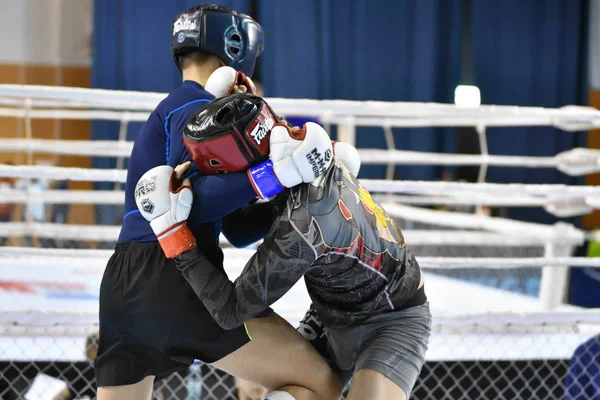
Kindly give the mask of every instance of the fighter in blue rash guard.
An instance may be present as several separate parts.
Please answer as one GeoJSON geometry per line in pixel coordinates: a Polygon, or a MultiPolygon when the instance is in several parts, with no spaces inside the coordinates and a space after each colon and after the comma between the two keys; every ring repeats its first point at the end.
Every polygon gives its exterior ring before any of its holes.
{"type": "MultiPolygon", "coordinates": [[[[262,27],[248,16],[217,5],[200,5],[180,14],[174,19],[172,44],[175,62],[182,72],[184,82],[156,107],[139,133],[130,158],[126,188],[126,212],[118,243],[105,271],[100,290],[100,337],[98,353],[95,363],[99,399],[149,399],[155,377],[162,378],[179,369],[186,368],[197,358],[236,376],[259,383],[271,390],[289,386],[297,398],[318,399],[334,396],[339,392],[339,383],[325,362],[289,325],[276,315],[267,315],[259,322],[252,321],[233,330],[223,330],[214,320],[162,250],[150,225],[136,207],[135,196],[140,194],[135,185],[143,174],[160,164],[175,166],[191,159],[183,143],[182,134],[187,120],[200,107],[211,101],[215,97],[204,88],[222,66],[227,65],[240,71],[226,87],[241,83],[248,89],[255,62],[263,47],[262,27]],[[260,371],[236,361],[240,354],[262,358],[270,367],[260,371]],[[284,350],[292,352],[296,361],[290,364],[284,350]]],[[[271,206],[267,204],[252,206],[252,212],[248,212],[247,204],[258,197],[272,196],[283,190],[269,161],[250,171],[224,175],[203,176],[196,171],[190,174],[195,195],[188,224],[195,242],[217,267],[222,268],[223,254],[217,243],[221,231],[236,245],[245,245],[262,237],[272,222],[271,206]],[[244,218],[250,218],[253,229],[248,230],[244,218]]],[[[289,392],[281,392],[278,397],[287,400],[289,392]]],[[[149,185],[141,190],[153,191],[149,185]]]]}
{"type": "MultiPolygon", "coordinates": [[[[173,254],[177,266],[217,322],[225,329],[235,329],[249,319],[259,314],[284,295],[303,276],[313,304],[304,328],[318,337],[321,329],[327,340],[327,356],[344,381],[353,378],[348,400],[367,399],[380,400],[409,398],[423,363],[430,332],[431,319],[421,271],[394,222],[356,179],[356,160],[343,161],[336,148],[334,161],[317,180],[309,184],[299,184],[280,196],[277,216],[269,232],[234,283],[195,247],[175,246],[181,250],[173,254]]],[[[222,153],[218,141],[234,138],[239,131],[253,137],[258,128],[251,122],[268,106],[262,99],[249,95],[234,95],[213,101],[192,117],[184,132],[186,145],[192,155],[200,152],[219,158],[227,168],[241,159],[237,152],[222,153]],[[219,116],[232,114],[225,121],[219,116]]],[[[185,193],[187,189],[167,180],[171,173],[169,167],[161,166],[149,171],[138,184],[143,187],[148,179],[157,174],[165,176],[154,193],[136,197],[138,206],[149,200],[162,205],[160,213],[142,213],[155,226],[164,213],[178,216],[169,220],[169,225],[180,227],[185,220],[184,197],[175,200],[169,194],[185,193]]],[[[317,124],[306,124],[302,130],[279,123],[261,137],[270,142],[272,156],[281,153],[294,139],[318,130],[317,124]]]]}
{"type": "MultiPolygon", "coordinates": [[[[134,145],[129,166],[126,185],[125,216],[118,242],[142,242],[155,241],[156,237],[148,223],[140,214],[135,203],[133,192],[138,180],[145,172],[158,165],[170,165],[174,167],[191,159],[184,146],[181,133],[188,118],[202,105],[215,98],[209,93],[197,81],[185,80],[181,87],[175,90],[157,106],[141,130],[134,145]]],[[[218,246],[218,234],[221,230],[221,219],[254,199],[257,195],[246,173],[212,176],[204,176],[194,175],[194,190],[197,195],[207,201],[195,201],[188,224],[196,236],[201,246],[218,246]]]]}

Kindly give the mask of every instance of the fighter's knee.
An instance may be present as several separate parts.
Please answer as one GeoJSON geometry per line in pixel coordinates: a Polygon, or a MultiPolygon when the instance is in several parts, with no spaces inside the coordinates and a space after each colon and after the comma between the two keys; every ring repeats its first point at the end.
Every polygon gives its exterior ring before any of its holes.
{"type": "Polygon", "coordinates": [[[131,399],[150,400],[152,397],[153,385],[155,377],[153,376],[148,376],[140,381],[133,384],[114,386],[99,386],[97,389],[97,396],[98,400],[127,400],[131,399]]]}
{"type": "Polygon", "coordinates": [[[342,385],[340,380],[336,374],[330,370],[329,371],[321,375],[321,379],[319,381],[319,387],[314,389],[314,390],[318,395],[320,399],[329,399],[336,400],[340,398],[342,394],[342,385]]]}
{"type": "Polygon", "coordinates": [[[329,389],[328,398],[334,399],[338,399],[341,398],[343,390],[342,384],[340,380],[336,375],[332,373],[333,377],[330,383],[329,389]]]}
{"type": "Polygon", "coordinates": [[[308,376],[294,380],[279,380],[276,382],[271,382],[265,386],[269,392],[283,390],[297,396],[302,399],[327,400],[338,400],[342,394],[342,389],[340,379],[331,370],[323,371],[317,369],[318,372],[309,377],[308,376]]]}

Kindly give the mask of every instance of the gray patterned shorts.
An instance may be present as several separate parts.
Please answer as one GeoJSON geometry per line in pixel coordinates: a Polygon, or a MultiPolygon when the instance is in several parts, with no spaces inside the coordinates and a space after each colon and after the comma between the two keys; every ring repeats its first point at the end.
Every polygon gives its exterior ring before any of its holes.
{"type": "Polygon", "coordinates": [[[431,333],[431,316],[428,301],[422,305],[399,311],[395,311],[377,315],[372,317],[355,327],[343,328],[325,328],[327,354],[324,354],[323,343],[319,344],[315,334],[311,339],[306,334],[306,326],[301,326],[299,330],[317,349],[330,363],[334,371],[338,373],[344,385],[348,383],[354,373],[362,369],[369,369],[379,372],[401,387],[409,398],[424,363],[424,359],[431,333]]]}

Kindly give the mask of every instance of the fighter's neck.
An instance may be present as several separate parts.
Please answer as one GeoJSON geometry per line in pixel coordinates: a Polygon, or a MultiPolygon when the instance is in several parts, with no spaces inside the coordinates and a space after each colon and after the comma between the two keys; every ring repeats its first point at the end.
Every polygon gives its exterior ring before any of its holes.
{"type": "Polygon", "coordinates": [[[204,87],[207,81],[210,76],[214,71],[204,68],[195,66],[191,66],[182,71],[182,76],[184,81],[194,81],[198,83],[204,87]]]}

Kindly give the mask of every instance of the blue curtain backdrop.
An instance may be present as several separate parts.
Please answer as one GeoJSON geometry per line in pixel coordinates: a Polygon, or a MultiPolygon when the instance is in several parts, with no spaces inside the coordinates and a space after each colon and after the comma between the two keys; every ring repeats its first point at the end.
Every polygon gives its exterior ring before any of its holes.
{"type": "MultiPolygon", "coordinates": [[[[424,0],[220,0],[221,4],[253,14],[264,27],[266,46],[255,75],[263,84],[267,96],[368,100],[453,102],[454,87],[459,83],[460,67],[462,1],[424,0]]],[[[585,104],[586,72],[587,0],[507,0],[500,2],[474,0],[472,12],[477,85],[481,88],[483,103],[556,107],[568,104],[585,104]]],[[[169,46],[171,21],[174,15],[196,4],[188,0],[105,0],[95,2],[92,77],[94,87],[126,90],[169,91],[179,84],[180,76],[172,61],[169,46]]],[[[552,155],[581,144],[583,135],[563,133],[551,128],[489,129],[488,139],[491,152],[497,154],[552,155]]],[[[454,129],[395,129],[397,148],[438,152],[453,152],[457,148],[454,129]]],[[[492,168],[488,175],[489,180],[498,182],[573,183],[573,179],[553,170],[492,168]]],[[[396,179],[440,179],[442,168],[402,166],[396,169],[396,179]]],[[[383,133],[378,127],[359,130],[358,147],[385,148],[383,133]]],[[[118,123],[94,123],[93,137],[99,139],[116,139],[118,132],[118,123]]],[[[552,222],[546,212],[516,211],[519,218],[552,222]]],[[[370,166],[363,169],[361,178],[383,177],[385,166],[370,166]]],[[[95,160],[96,167],[112,167],[115,160],[95,160]]],[[[131,124],[128,138],[133,139],[139,129],[139,124],[131,124]]]]}
{"type": "MultiPolygon", "coordinates": [[[[475,54],[477,69],[477,83],[481,90],[483,103],[526,106],[559,107],[569,104],[587,104],[587,37],[588,5],[587,1],[535,0],[493,2],[480,0],[473,3],[475,54]]],[[[586,145],[584,135],[568,133],[547,127],[523,128],[489,128],[488,141],[490,153],[512,155],[553,156],[560,152],[574,147],[586,145]]],[[[573,184],[583,183],[582,179],[572,178],[554,169],[491,168],[487,177],[494,182],[558,183],[573,184]]],[[[512,217],[549,223],[555,220],[541,209],[514,210],[512,217]]]]}
{"type": "MultiPolygon", "coordinates": [[[[434,1],[397,1],[343,0],[273,1],[258,1],[258,17],[265,29],[265,51],[261,61],[261,76],[267,96],[331,99],[451,102],[460,71],[460,2],[434,1]]],[[[395,130],[397,148],[427,151],[453,151],[456,142],[452,129],[419,129],[395,130]]],[[[382,128],[360,128],[356,141],[359,147],[386,148],[382,128]]],[[[397,168],[396,179],[434,179],[440,176],[440,169],[435,167],[397,168]]],[[[382,166],[363,166],[361,177],[382,177],[386,168],[382,166]]]]}

